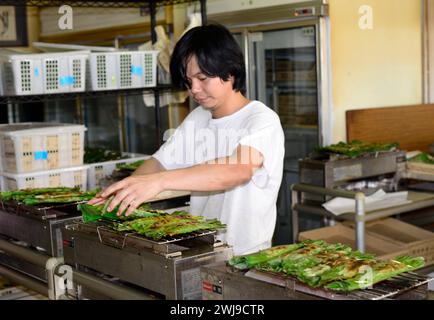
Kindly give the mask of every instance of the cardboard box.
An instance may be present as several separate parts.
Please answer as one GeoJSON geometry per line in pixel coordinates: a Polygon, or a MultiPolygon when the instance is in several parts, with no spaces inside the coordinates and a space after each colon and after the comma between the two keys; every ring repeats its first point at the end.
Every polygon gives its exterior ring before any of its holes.
{"type": "MultiPolygon", "coordinates": [[[[299,234],[299,239],[300,241],[308,239],[319,240],[324,240],[329,243],[342,243],[351,246],[353,250],[356,250],[355,234],[355,230],[342,224],[338,224],[334,226],[322,228],[306,231],[299,234]]],[[[375,254],[379,259],[389,259],[401,254],[403,249],[400,245],[369,234],[365,234],[366,252],[375,254]]]]}
{"type": "MultiPolygon", "coordinates": [[[[402,254],[414,256],[423,256],[425,259],[426,266],[434,264],[434,233],[407,223],[401,221],[393,218],[388,218],[386,219],[382,219],[370,222],[366,224],[366,234],[379,238],[383,240],[397,245],[401,247],[402,254]]],[[[351,228],[354,228],[354,223],[350,222],[345,222],[344,224],[351,228]]]]}
{"type": "MultiPolygon", "coordinates": [[[[421,256],[425,258],[425,266],[434,265],[434,233],[425,230],[393,218],[387,218],[374,221],[367,223],[365,236],[366,246],[366,252],[375,254],[381,259],[389,259],[400,255],[421,256]]],[[[321,239],[331,243],[344,243],[356,250],[354,222],[345,222],[336,226],[321,228],[300,233],[299,240],[311,239],[321,239]]]]}

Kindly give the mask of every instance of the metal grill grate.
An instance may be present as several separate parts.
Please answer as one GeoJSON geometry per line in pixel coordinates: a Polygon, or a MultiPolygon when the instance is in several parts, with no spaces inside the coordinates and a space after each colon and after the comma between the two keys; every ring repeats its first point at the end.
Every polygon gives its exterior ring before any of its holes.
{"type": "Polygon", "coordinates": [[[77,216],[82,215],[77,209],[77,204],[86,202],[88,201],[83,201],[65,204],[45,205],[39,205],[29,206],[19,202],[15,201],[4,201],[0,200],[0,209],[6,212],[19,215],[32,216],[42,220],[61,217],[70,215],[77,216]]]}
{"type": "Polygon", "coordinates": [[[245,276],[277,285],[283,287],[287,287],[289,290],[307,294],[318,297],[331,300],[381,300],[394,298],[399,295],[412,291],[417,288],[425,285],[434,279],[428,276],[422,275],[412,272],[407,272],[376,284],[369,288],[352,291],[348,293],[343,293],[323,288],[313,288],[299,281],[293,277],[282,275],[284,274],[267,271],[263,271],[252,269],[245,273],[245,276]]]}
{"type": "Polygon", "coordinates": [[[110,223],[108,222],[85,223],[78,221],[75,224],[67,226],[68,229],[86,233],[87,234],[93,234],[98,241],[104,244],[121,249],[127,248],[139,250],[150,249],[156,253],[168,256],[178,256],[182,254],[182,251],[188,250],[188,247],[183,246],[184,243],[191,240],[197,244],[206,244],[216,247],[222,244],[222,243],[216,240],[217,231],[208,231],[192,232],[187,234],[174,237],[167,237],[157,241],[145,237],[135,232],[119,232],[110,228],[110,223]]]}

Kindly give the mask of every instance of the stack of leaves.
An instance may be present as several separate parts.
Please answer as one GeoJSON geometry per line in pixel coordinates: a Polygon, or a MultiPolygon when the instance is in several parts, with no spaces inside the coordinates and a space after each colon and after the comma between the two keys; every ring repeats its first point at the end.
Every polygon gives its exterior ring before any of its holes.
{"type": "Polygon", "coordinates": [[[117,165],[117,170],[124,170],[133,171],[135,170],[143,164],[145,160],[139,160],[131,163],[121,164],[117,165]]]}
{"type": "Polygon", "coordinates": [[[123,215],[117,216],[118,207],[110,212],[106,211],[107,205],[102,204],[100,205],[90,205],[85,203],[78,205],[78,209],[82,212],[83,221],[87,223],[95,221],[104,220],[119,222],[125,220],[132,220],[145,217],[149,217],[159,215],[165,212],[158,210],[152,210],[149,204],[144,204],[135,210],[132,214],[128,216],[123,215]]]}
{"type": "Polygon", "coordinates": [[[376,259],[373,255],[354,251],[348,246],[341,244],[329,244],[321,240],[306,240],[296,244],[271,248],[257,253],[244,256],[235,257],[229,260],[229,265],[242,270],[253,268],[261,270],[274,272],[295,277],[302,282],[312,287],[324,287],[331,290],[342,291],[349,291],[366,288],[381,281],[388,279],[401,273],[417,269],[424,265],[424,259],[420,257],[399,256],[392,260],[386,261],[376,259]]]}
{"type": "Polygon", "coordinates": [[[397,143],[375,143],[363,142],[358,140],[354,140],[349,143],[341,142],[329,146],[318,148],[316,151],[323,154],[336,154],[343,155],[348,157],[353,158],[359,157],[366,154],[370,154],[379,152],[383,152],[396,150],[400,145],[397,143]]]}
{"type": "Polygon", "coordinates": [[[73,203],[83,201],[87,201],[93,198],[96,194],[98,190],[95,190],[86,192],[80,191],[80,188],[58,187],[52,188],[44,188],[26,189],[11,191],[0,192],[0,199],[5,201],[12,200],[26,204],[26,205],[47,204],[73,203]]]}
{"type": "Polygon", "coordinates": [[[416,156],[410,159],[409,161],[412,162],[428,164],[430,164],[434,165],[434,157],[430,155],[427,153],[421,153],[416,156]]]}
{"type": "Polygon", "coordinates": [[[123,159],[128,157],[126,156],[122,156],[121,152],[99,148],[85,148],[84,157],[84,163],[91,164],[91,163],[95,163],[107,161],[118,160],[123,159]]]}
{"type": "Polygon", "coordinates": [[[198,231],[211,231],[225,228],[225,225],[216,219],[208,220],[201,216],[194,216],[184,211],[177,211],[171,214],[160,210],[151,210],[147,205],[143,205],[137,209],[129,216],[117,215],[118,207],[111,212],[105,212],[105,205],[94,206],[86,204],[82,204],[78,206],[82,213],[84,222],[90,222],[100,220],[105,220],[113,222],[111,225],[114,230],[119,231],[134,231],[138,233],[154,240],[159,240],[165,237],[171,237],[190,233],[198,231]]]}

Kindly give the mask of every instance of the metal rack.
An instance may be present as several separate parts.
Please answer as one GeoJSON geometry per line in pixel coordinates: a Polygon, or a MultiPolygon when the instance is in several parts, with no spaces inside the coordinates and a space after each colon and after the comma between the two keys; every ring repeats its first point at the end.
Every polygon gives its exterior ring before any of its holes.
{"type": "MultiPolygon", "coordinates": [[[[68,0],[64,1],[60,0],[3,0],[2,5],[26,6],[31,7],[52,7],[66,5],[77,7],[116,8],[148,8],[150,13],[151,31],[151,40],[154,44],[157,40],[157,36],[155,32],[155,28],[157,24],[156,17],[156,11],[157,7],[179,4],[196,2],[200,2],[200,10],[203,24],[207,24],[206,11],[206,0],[155,0],[137,1],[131,0],[109,1],[88,1],[78,0],[80,1],[68,0]]],[[[112,95],[124,96],[127,95],[139,95],[148,92],[154,92],[155,104],[156,148],[159,148],[162,142],[162,136],[160,102],[159,98],[161,93],[167,91],[174,89],[169,85],[158,85],[152,88],[126,89],[96,92],[88,92],[27,96],[6,96],[0,97],[0,105],[10,105],[13,103],[19,103],[49,101],[58,100],[73,100],[79,98],[88,98],[112,95]]]]}

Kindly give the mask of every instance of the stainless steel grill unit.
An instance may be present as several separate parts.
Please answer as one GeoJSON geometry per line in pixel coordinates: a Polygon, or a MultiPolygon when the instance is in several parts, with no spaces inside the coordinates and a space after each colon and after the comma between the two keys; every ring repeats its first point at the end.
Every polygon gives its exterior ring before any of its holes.
{"type": "MultiPolygon", "coordinates": [[[[61,230],[67,223],[71,223],[81,214],[76,208],[76,204],[47,206],[43,205],[29,206],[23,204],[15,201],[0,201],[0,236],[4,239],[11,240],[22,245],[38,251],[48,256],[59,257],[63,256],[63,242],[61,230]]],[[[16,258],[0,252],[0,264],[2,264],[30,275],[41,280],[46,281],[46,273],[43,268],[35,266],[30,263],[16,258]]]]}
{"type": "Polygon", "coordinates": [[[56,257],[63,255],[63,248],[61,230],[67,222],[71,222],[82,214],[77,209],[77,203],[48,206],[42,205],[30,206],[14,201],[0,201],[0,234],[18,240],[26,242],[31,246],[43,249],[50,255],[56,257]]]}
{"type": "Polygon", "coordinates": [[[216,239],[216,232],[202,232],[192,233],[182,237],[168,238],[161,241],[150,240],[136,233],[117,232],[101,223],[85,223],[78,222],[68,225],[64,231],[64,258],[66,263],[80,270],[91,270],[101,274],[112,276],[123,281],[169,299],[201,299],[201,291],[200,266],[228,260],[232,255],[232,250],[221,242],[216,239]]]}
{"type": "Polygon", "coordinates": [[[203,282],[203,298],[211,300],[232,299],[320,299],[343,300],[371,300],[394,299],[427,299],[428,295],[427,284],[434,279],[432,278],[412,272],[408,272],[379,283],[368,289],[358,290],[345,294],[335,292],[321,288],[312,288],[290,277],[285,277],[281,275],[272,273],[253,270],[246,272],[242,272],[234,269],[222,263],[201,267],[201,275],[203,282]]]}
{"type": "MultiPolygon", "coordinates": [[[[390,187],[395,188],[405,170],[405,162],[406,164],[405,152],[399,151],[390,151],[358,157],[356,158],[340,157],[331,155],[329,159],[319,159],[307,157],[299,161],[299,165],[300,173],[299,172],[300,183],[307,184],[333,189],[343,189],[354,181],[359,181],[365,179],[374,179],[380,176],[393,176],[390,187]]],[[[305,199],[309,199],[322,201],[327,200],[323,197],[317,197],[310,195],[305,199]]]]}

